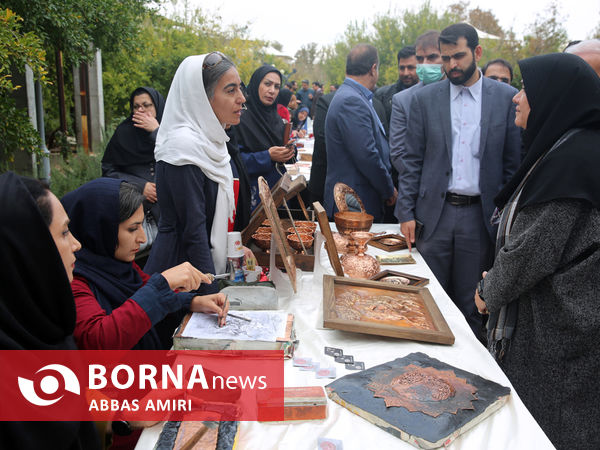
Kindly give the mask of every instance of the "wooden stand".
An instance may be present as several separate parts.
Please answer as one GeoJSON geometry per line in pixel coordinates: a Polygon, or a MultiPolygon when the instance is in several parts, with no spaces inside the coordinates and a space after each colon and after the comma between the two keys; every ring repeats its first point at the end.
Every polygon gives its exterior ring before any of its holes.
{"type": "Polygon", "coordinates": [[[321,231],[325,238],[325,247],[331,264],[337,276],[344,276],[344,273],[335,244],[327,216],[326,212],[320,202],[314,202],[313,207],[317,215],[321,231]]]}

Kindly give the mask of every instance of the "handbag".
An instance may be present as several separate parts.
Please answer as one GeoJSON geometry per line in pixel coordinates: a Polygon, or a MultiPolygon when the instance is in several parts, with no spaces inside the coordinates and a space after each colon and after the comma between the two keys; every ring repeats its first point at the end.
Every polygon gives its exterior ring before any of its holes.
{"type": "Polygon", "coordinates": [[[146,242],[140,245],[140,252],[151,247],[156,238],[158,234],[158,227],[155,219],[150,210],[147,210],[145,214],[144,218],[142,222],[142,227],[146,236],[146,242]]]}

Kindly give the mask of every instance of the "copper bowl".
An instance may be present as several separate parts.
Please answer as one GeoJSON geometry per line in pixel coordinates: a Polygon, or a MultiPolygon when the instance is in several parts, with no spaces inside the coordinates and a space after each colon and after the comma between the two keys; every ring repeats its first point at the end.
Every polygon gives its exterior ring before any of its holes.
{"type": "Polygon", "coordinates": [[[253,233],[252,238],[258,247],[265,251],[266,251],[270,250],[271,244],[271,233],[253,233]]]}
{"type": "Polygon", "coordinates": [[[366,232],[369,231],[373,223],[374,217],[368,213],[348,211],[341,212],[334,213],[334,220],[337,228],[340,233],[347,235],[352,232],[357,231],[362,231],[366,232]]]}
{"type": "Polygon", "coordinates": [[[271,223],[270,219],[265,219],[261,224],[261,226],[266,227],[271,227],[271,223]]]}
{"type": "Polygon", "coordinates": [[[254,234],[271,234],[272,232],[272,231],[271,227],[268,227],[262,226],[258,228],[257,228],[254,234]]]}
{"type": "MultiPolygon", "coordinates": [[[[304,226],[298,226],[297,224],[296,228],[298,232],[298,233],[312,235],[314,231],[310,228],[302,227],[304,226]]],[[[296,233],[293,227],[289,227],[288,229],[287,227],[286,233],[291,234],[296,234],[296,233]]]]}
{"type": "Polygon", "coordinates": [[[315,231],[317,227],[317,223],[316,222],[308,221],[295,221],[296,228],[297,227],[310,228],[312,231],[313,232],[315,231]]]}
{"type": "MultiPolygon", "coordinates": [[[[300,243],[296,234],[291,234],[286,237],[291,247],[299,252],[303,251],[302,245],[300,243]]],[[[307,234],[300,234],[300,238],[301,238],[305,248],[307,249],[312,248],[313,243],[314,239],[311,235],[307,234]]]]}

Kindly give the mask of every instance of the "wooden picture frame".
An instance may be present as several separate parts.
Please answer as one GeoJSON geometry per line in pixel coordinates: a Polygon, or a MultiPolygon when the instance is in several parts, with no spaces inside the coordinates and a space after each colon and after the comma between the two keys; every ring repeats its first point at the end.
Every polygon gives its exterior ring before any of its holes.
{"type": "MultiPolygon", "coordinates": [[[[306,178],[302,175],[292,180],[290,175],[286,172],[277,182],[270,191],[273,202],[277,208],[282,204],[284,199],[289,200],[297,195],[307,187],[306,178]]],[[[243,245],[248,245],[251,239],[252,234],[260,227],[262,223],[267,217],[262,200],[252,214],[249,223],[241,233],[243,245]]]]}
{"type": "Polygon", "coordinates": [[[406,278],[410,280],[408,286],[413,287],[421,287],[426,285],[429,283],[429,279],[410,274],[395,271],[391,270],[383,270],[369,279],[375,281],[383,282],[382,279],[392,276],[402,277],[406,278]]]}
{"type": "Polygon", "coordinates": [[[323,276],[323,327],[328,328],[384,336],[449,345],[454,343],[455,338],[447,323],[439,310],[428,289],[423,287],[415,287],[386,284],[377,281],[352,279],[343,277],[335,277],[328,275],[323,276]],[[417,326],[403,326],[395,325],[374,319],[366,320],[362,317],[358,319],[342,319],[335,310],[337,297],[341,291],[351,292],[352,290],[390,297],[397,297],[401,301],[399,294],[409,293],[414,304],[415,300],[420,304],[422,309],[419,313],[425,316],[430,329],[417,326]]]}
{"type": "Polygon", "coordinates": [[[369,240],[368,245],[390,252],[406,249],[408,248],[405,237],[398,234],[386,234],[384,235],[376,236],[369,240]],[[387,244],[381,241],[387,238],[388,239],[397,239],[403,242],[395,244],[387,244]]]}
{"type": "Polygon", "coordinates": [[[267,217],[271,222],[272,235],[283,262],[287,274],[290,280],[294,293],[297,293],[296,266],[294,258],[294,253],[287,242],[287,238],[279,217],[276,206],[271,195],[271,191],[266,180],[260,175],[258,179],[259,194],[267,217]]]}
{"type": "Polygon", "coordinates": [[[325,238],[325,247],[331,264],[336,275],[342,277],[345,275],[339,257],[327,216],[326,212],[320,202],[313,202],[313,208],[316,213],[321,232],[325,238]]]}

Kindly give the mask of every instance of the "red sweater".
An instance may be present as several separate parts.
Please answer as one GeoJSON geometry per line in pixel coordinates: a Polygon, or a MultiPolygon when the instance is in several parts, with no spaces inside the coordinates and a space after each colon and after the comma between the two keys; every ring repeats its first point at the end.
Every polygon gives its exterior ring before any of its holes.
{"type": "MultiPolygon", "coordinates": [[[[85,278],[76,275],[71,285],[76,307],[76,326],[73,334],[79,348],[83,350],[128,350],[134,347],[142,337],[152,326],[152,322],[142,307],[132,299],[128,299],[120,306],[107,315],[105,310],[101,308],[85,278]]],[[[144,286],[150,277],[150,276],[143,272],[136,263],[132,263],[134,267],[140,274],[144,286]]]]}

